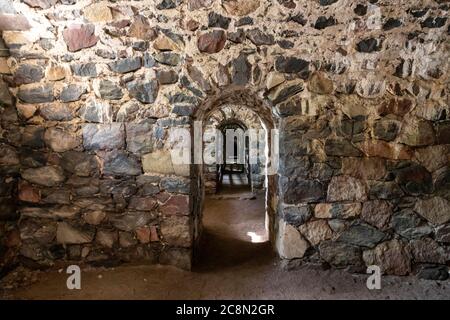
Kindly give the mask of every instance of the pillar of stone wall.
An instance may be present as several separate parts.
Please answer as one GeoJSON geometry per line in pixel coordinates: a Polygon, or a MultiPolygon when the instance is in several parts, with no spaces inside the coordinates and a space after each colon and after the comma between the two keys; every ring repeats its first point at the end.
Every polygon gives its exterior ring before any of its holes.
{"type": "MultiPolygon", "coordinates": [[[[0,276],[11,269],[17,262],[17,252],[20,245],[20,239],[17,227],[18,214],[17,213],[17,189],[20,163],[17,151],[19,145],[17,140],[10,136],[10,130],[19,128],[18,118],[13,105],[13,98],[9,92],[7,83],[0,79],[0,181],[0,276]]],[[[10,74],[10,69],[7,63],[7,59],[9,56],[9,51],[6,46],[0,33],[0,73],[6,75],[10,74]]]]}
{"type": "MultiPolygon", "coordinates": [[[[211,164],[203,163],[203,174],[205,186],[205,194],[215,194],[218,190],[218,178],[217,163],[211,164]]],[[[208,150],[216,150],[216,138],[214,135],[214,130],[216,127],[216,125],[209,124],[205,124],[203,135],[203,151],[205,152],[208,150]]]]}

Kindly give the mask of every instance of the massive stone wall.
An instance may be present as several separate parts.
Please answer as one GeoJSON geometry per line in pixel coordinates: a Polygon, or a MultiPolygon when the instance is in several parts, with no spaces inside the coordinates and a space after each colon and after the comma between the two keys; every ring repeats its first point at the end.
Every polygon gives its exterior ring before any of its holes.
{"type": "Polygon", "coordinates": [[[205,116],[222,104],[229,103],[248,106],[266,122],[280,130],[280,169],[269,185],[269,213],[271,236],[282,259],[322,261],[331,265],[359,270],[363,265],[380,264],[386,274],[409,274],[419,265],[432,265],[420,273],[424,276],[441,277],[449,260],[450,180],[450,121],[448,75],[449,47],[448,0],[421,1],[277,0],[171,0],[137,1],[16,0],[0,4],[2,39],[0,49],[1,154],[0,229],[2,263],[24,262],[34,266],[47,266],[70,260],[109,265],[123,260],[168,263],[190,268],[193,245],[199,236],[202,182],[195,168],[171,162],[169,132],[175,127],[192,128],[192,119],[206,120],[205,116]]]}

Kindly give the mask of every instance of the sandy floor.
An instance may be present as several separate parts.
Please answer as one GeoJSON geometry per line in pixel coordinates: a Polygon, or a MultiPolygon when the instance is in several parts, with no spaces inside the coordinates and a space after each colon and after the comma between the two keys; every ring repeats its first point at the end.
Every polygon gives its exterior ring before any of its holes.
{"type": "Polygon", "coordinates": [[[450,281],[441,282],[421,280],[411,277],[382,277],[382,290],[370,291],[365,286],[367,275],[354,275],[338,270],[326,270],[310,267],[287,271],[280,267],[280,263],[265,240],[264,219],[264,200],[261,195],[252,200],[230,199],[226,200],[208,199],[205,208],[204,222],[206,231],[203,240],[198,263],[192,272],[182,271],[172,267],[156,266],[125,266],[112,269],[98,269],[82,270],[82,290],[67,290],[66,285],[67,275],[63,272],[42,272],[34,273],[35,282],[27,286],[10,290],[0,290],[2,298],[35,299],[450,299],[450,281]]]}

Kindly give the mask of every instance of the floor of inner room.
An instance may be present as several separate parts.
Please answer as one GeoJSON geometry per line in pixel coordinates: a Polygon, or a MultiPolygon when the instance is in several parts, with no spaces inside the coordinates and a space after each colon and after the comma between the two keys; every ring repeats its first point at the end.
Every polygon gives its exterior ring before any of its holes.
{"type": "Polygon", "coordinates": [[[222,179],[221,186],[222,187],[220,192],[223,192],[223,189],[227,190],[231,190],[231,189],[244,191],[246,189],[250,189],[247,176],[243,173],[236,172],[232,171],[225,171],[225,172],[222,179]]]}
{"type": "Polygon", "coordinates": [[[450,297],[450,286],[448,282],[420,280],[414,277],[398,277],[390,276],[382,277],[382,290],[368,290],[366,286],[367,275],[357,275],[348,273],[342,270],[324,270],[318,267],[308,266],[289,271],[281,267],[282,263],[276,256],[267,240],[264,221],[265,209],[264,193],[259,193],[251,197],[241,197],[251,192],[247,184],[230,184],[229,181],[245,181],[245,176],[238,177],[234,174],[224,178],[224,183],[219,194],[206,198],[204,212],[204,233],[193,271],[189,272],[166,266],[122,266],[110,269],[102,268],[82,269],[81,290],[68,290],[66,286],[67,275],[63,270],[55,271],[26,271],[22,269],[14,272],[0,282],[0,297],[4,299],[206,299],[440,299],[450,297]],[[9,288],[8,282],[15,277],[23,277],[24,286],[9,288]]]}

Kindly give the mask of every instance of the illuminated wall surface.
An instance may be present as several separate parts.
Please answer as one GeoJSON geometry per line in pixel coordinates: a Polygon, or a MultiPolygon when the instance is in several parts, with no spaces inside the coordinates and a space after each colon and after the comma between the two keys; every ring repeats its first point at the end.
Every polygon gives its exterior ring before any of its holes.
{"type": "Polygon", "coordinates": [[[266,129],[279,129],[279,170],[267,178],[269,229],[274,246],[282,259],[301,259],[314,262],[325,261],[335,267],[358,271],[367,265],[379,264],[386,274],[406,275],[427,264],[433,272],[441,272],[450,256],[450,197],[449,2],[444,0],[377,1],[315,0],[306,1],[272,0],[159,0],[151,1],[0,0],[0,125],[0,262],[2,270],[18,262],[36,268],[72,262],[110,266],[125,262],[162,263],[190,269],[200,231],[204,178],[197,165],[172,163],[169,133],[174,128],[192,129],[194,120],[207,121],[222,105],[234,105],[258,116],[266,129]]]}

